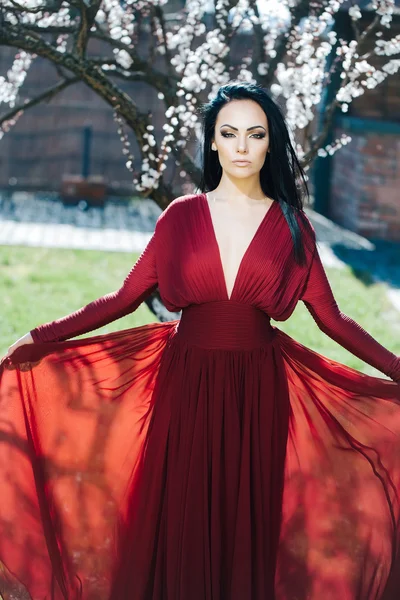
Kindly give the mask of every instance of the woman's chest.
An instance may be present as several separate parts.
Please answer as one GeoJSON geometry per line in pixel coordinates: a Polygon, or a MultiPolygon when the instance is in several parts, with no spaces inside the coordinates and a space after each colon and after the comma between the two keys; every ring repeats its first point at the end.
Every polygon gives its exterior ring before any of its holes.
{"type": "Polygon", "coordinates": [[[210,243],[214,245],[225,283],[228,297],[231,297],[242,267],[252,246],[256,241],[257,235],[266,216],[272,205],[272,201],[268,204],[263,204],[250,210],[235,210],[223,203],[212,203],[208,205],[210,220],[211,239],[210,243]]]}
{"type": "Polygon", "coordinates": [[[179,212],[176,209],[168,220],[164,220],[159,232],[159,242],[157,252],[157,267],[160,293],[167,306],[182,307],[192,303],[231,299],[237,301],[253,303],[259,306],[267,306],[270,297],[274,298],[274,290],[282,279],[290,280],[288,256],[291,250],[287,243],[280,246],[285,229],[277,209],[273,220],[267,215],[274,216],[268,212],[262,223],[255,220],[244,225],[231,219],[228,224],[221,219],[216,218],[214,229],[211,213],[204,210],[204,206],[193,204],[189,206],[181,206],[179,212]]]}

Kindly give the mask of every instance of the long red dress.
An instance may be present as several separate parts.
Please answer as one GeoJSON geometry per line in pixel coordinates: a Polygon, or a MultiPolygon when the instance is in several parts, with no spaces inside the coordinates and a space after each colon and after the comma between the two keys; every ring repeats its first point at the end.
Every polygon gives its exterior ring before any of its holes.
{"type": "Polygon", "coordinates": [[[296,600],[400,600],[400,384],[400,360],[337,308],[307,219],[298,218],[305,235],[307,264],[301,267],[294,262],[291,235],[280,204],[275,200],[265,215],[243,257],[229,298],[206,194],[190,194],[175,199],[159,218],[152,238],[120,288],[68,316],[32,330],[35,344],[23,346],[0,365],[0,590],[5,600],[296,600]],[[309,349],[269,323],[288,319],[301,299],[321,329],[334,340],[394,380],[369,376],[309,349]],[[113,333],[66,341],[135,310],[157,286],[168,310],[182,310],[182,320],[152,324],[113,333]]]}

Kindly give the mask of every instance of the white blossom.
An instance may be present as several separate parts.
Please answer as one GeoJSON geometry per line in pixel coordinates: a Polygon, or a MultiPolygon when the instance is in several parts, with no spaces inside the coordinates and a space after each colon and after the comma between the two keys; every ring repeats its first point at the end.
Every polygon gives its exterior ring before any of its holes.
{"type": "Polygon", "coordinates": [[[380,22],[382,26],[388,27],[390,26],[392,19],[395,6],[395,0],[374,0],[371,7],[376,9],[376,13],[381,16],[380,22]]]}
{"type": "Polygon", "coordinates": [[[21,51],[17,53],[12,66],[8,71],[6,77],[0,76],[0,103],[7,103],[11,107],[15,106],[17,96],[20,88],[23,84],[27,75],[28,70],[30,67],[34,56],[24,51],[21,51]]]}
{"type": "Polygon", "coordinates": [[[389,40],[377,40],[376,44],[375,49],[376,54],[389,56],[400,53],[400,34],[389,40]]]}
{"type": "Polygon", "coordinates": [[[387,74],[393,75],[394,74],[399,70],[400,66],[400,59],[392,59],[382,67],[382,70],[387,74]]]}
{"type": "Polygon", "coordinates": [[[360,9],[361,8],[357,5],[354,5],[349,8],[348,13],[352,20],[356,21],[357,20],[361,19],[362,15],[360,9]]]}

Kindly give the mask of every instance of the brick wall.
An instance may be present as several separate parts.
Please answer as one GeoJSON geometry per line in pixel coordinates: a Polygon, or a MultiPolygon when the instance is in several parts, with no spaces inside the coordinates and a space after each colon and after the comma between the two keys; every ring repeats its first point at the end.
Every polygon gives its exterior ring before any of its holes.
{"type": "Polygon", "coordinates": [[[348,133],[352,138],[352,142],[335,154],[332,182],[330,216],[334,221],[366,237],[396,241],[400,241],[400,143],[399,139],[400,125],[385,128],[383,122],[343,117],[340,126],[335,130],[335,134],[348,133]]]}
{"type": "MultiPolygon", "coordinates": [[[[332,156],[332,172],[330,186],[330,204],[327,216],[336,222],[368,238],[383,239],[400,242],[400,201],[399,197],[400,183],[400,78],[398,74],[389,77],[381,84],[357,98],[351,103],[349,112],[337,118],[333,133],[334,139],[347,132],[353,140],[332,156]]],[[[388,39],[400,33],[400,15],[396,14],[390,29],[384,30],[381,39],[388,39]]],[[[375,68],[380,69],[391,57],[373,56],[367,59],[375,68]]],[[[365,13],[360,29],[368,25],[371,16],[365,13]]],[[[373,48],[365,46],[364,52],[373,48]]]]}

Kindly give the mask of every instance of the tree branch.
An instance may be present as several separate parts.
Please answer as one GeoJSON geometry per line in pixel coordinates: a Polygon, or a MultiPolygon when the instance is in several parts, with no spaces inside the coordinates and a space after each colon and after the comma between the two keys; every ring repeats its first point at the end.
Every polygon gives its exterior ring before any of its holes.
{"type": "Polygon", "coordinates": [[[41,12],[54,13],[58,13],[60,9],[62,4],[62,0],[50,0],[44,4],[40,6],[35,7],[27,8],[23,6],[14,0],[7,0],[13,6],[2,6],[3,10],[7,10],[11,12],[26,13],[36,14],[41,12]]]}
{"type": "Polygon", "coordinates": [[[46,90],[34,98],[14,108],[4,115],[0,117],[0,126],[11,119],[17,114],[21,111],[25,111],[30,108],[44,101],[48,101],[50,100],[64,89],[73,84],[80,81],[81,78],[75,77],[73,78],[66,79],[51,87],[46,90]]]}
{"type": "MultiPolygon", "coordinates": [[[[350,79],[349,75],[352,71],[355,63],[360,58],[353,55],[348,70],[347,68],[346,77],[342,79],[340,85],[335,92],[335,97],[324,112],[324,123],[321,131],[314,139],[310,149],[304,156],[302,162],[303,166],[307,166],[313,161],[324,142],[331,126],[335,111],[339,104],[337,97],[339,90],[346,86],[350,79]]],[[[361,45],[362,45],[379,25],[380,16],[376,15],[369,25],[360,35],[357,47],[357,54],[359,54],[361,45]]]]}
{"type": "Polygon", "coordinates": [[[90,63],[90,60],[83,60],[69,53],[62,53],[56,50],[51,44],[29,32],[23,31],[23,28],[9,28],[5,27],[0,30],[0,44],[15,47],[37,55],[65,68],[78,77],[114,108],[118,105],[120,106],[120,113],[131,127],[136,128],[139,117],[145,117],[145,115],[139,115],[136,105],[129,96],[109,80],[99,67],[90,63]]]}
{"type": "Polygon", "coordinates": [[[86,5],[84,1],[80,0],[80,26],[75,40],[74,51],[80,58],[84,57],[86,52],[90,30],[94,23],[97,12],[99,11],[102,0],[90,0],[89,6],[86,5]]]}
{"type": "MultiPolygon", "coordinates": [[[[285,55],[287,50],[287,42],[290,35],[298,24],[300,23],[301,19],[308,15],[310,10],[310,2],[307,0],[300,0],[298,4],[293,8],[290,9],[292,19],[289,32],[288,33],[284,33],[278,38],[274,49],[276,53],[274,57],[270,60],[267,73],[263,79],[266,86],[270,86],[275,78],[275,74],[278,64],[283,61],[285,55]]],[[[268,62],[267,57],[266,58],[266,62],[268,62]]]]}
{"type": "Polygon", "coordinates": [[[147,61],[142,60],[137,54],[132,47],[130,47],[125,43],[113,38],[110,36],[96,24],[96,30],[93,32],[91,32],[91,37],[102,40],[112,46],[112,48],[117,48],[123,50],[128,53],[137,66],[144,69],[148,66],[147,61]]]}
{"type": "Polygon", "coordinates": [[[167,69],[168,75],[170,77],[176,77],[175,72],[172,66],[171,59],[172,61],[172,56],[168,47],[167,41],[166,24],[163,11],[161,9],[160,5],[156,3],[155,9],[155,15],[159,20],[162,32],[163,38],[163,42],[165,61],[165,65],[167,69]]]}
{"type": "Polygon", "coordinates": [[[54,26],[48,25],[45,29],[36,24],[24,23],[23,27],[26,32],[31,32],[36,34],[39,33],[43,34],[44,32],[50,34],[54,33],[55,34],[73,34],[77,32],[77,25],[71,26],[58,26],[54,25],[54,26]]]}
{"type": "MultiPolygon", "coordinates": [[[[176,76],[172,78],[165,75],[159,72],[146,70],[147,71],[139,70],[131,71],[122,69],[120,65],[116,62],[116,68],[111,69],[107,72],[109,77],[117,77],[118,79],[122,79],[126,81],[140,81],[145,82],[152,86],[156,89],[163,92],[164,94],[173,98],[175,93],[172,83],[176,83],[180,80],[176,76]],[[168,88],[170,90],[170,94],[166,93],[168,88]]],[[[97,60],[93,61],[90,59],[90,63],[101,66],[104,64],[109,64],[113,66],[115,64],[111,61],[106,60],[102,61],[97,60]]]]}

